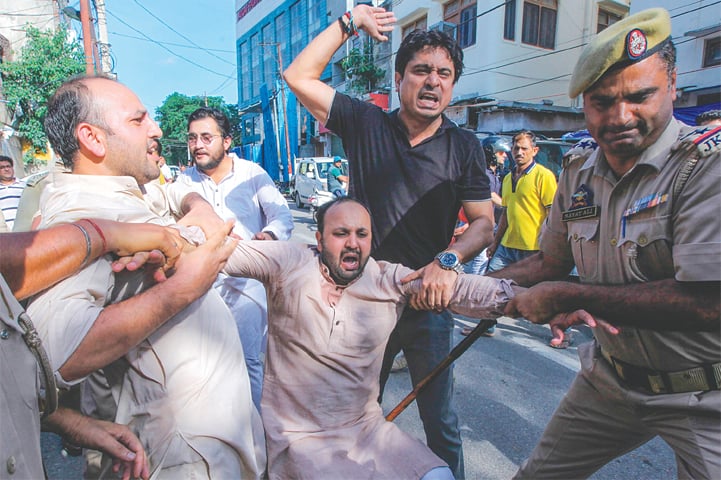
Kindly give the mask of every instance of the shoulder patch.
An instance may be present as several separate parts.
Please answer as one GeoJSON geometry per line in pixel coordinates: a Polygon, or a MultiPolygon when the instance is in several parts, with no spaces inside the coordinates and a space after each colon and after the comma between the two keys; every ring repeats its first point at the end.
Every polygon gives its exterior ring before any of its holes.
{"type": "Polygon", "coordinates": [[[702,126],[694,128],[680,138],[679,143],[684,144],[688,146],[692,145],[698,152],[701,157],[709,156],[715,153],[721,153],[721,126],[717,126],[713,127],[709,126],[705,127],[702,126]]]}
{"type": "Polygon", "coordinates": [[[568,164],[582,158],[584,161],[589,158],[592,153],[598,148],[598,145],[592,137],[587,137],[580,140],[564,154],[563,161],[564,169],[568,164]]]}

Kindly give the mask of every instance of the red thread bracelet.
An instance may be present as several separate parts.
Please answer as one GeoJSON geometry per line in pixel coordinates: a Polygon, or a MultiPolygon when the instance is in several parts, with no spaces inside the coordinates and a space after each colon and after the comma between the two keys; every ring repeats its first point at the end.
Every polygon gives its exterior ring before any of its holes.
{"type": "Polygon", "coordinates": [[[90,219],[83,219],[86,221],[95,229],[101,238],[102,242],[103,253],[107,252],[107,243],[104,234],[100,228],[95,222],[90,219]]]}

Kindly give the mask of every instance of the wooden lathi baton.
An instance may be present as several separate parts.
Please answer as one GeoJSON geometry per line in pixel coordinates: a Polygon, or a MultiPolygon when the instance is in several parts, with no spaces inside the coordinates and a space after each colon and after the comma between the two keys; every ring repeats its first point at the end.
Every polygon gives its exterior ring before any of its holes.
{"type": "Polygon", "coordinates": [[[388,421],[392,421],[413,402],[421,391],[443,371],[447,368],[459,357],[484,333],[490,328],[497,324],[496,320],[490,320],[486,319],[480,321],[478,325],[460,342],[453,348],[446,358],[441,361],[427,376],[417,383],[413,390],[384,418],[388,421]]]}

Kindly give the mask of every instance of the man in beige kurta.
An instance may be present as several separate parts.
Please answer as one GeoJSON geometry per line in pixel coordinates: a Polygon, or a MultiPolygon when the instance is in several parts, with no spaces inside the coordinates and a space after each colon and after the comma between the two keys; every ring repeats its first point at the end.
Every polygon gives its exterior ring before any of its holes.
{"type": "MultiPolygon", "coordinates": [[[[155,297],[145,292],[150,284],[144,271],[113,273],[111,255],[90,263],[85,269],[37,296],[28,308],[45,345],[59,385],[65,387],[78,383],[98,368],[103,369],[118,407],[115,422],[128,424],[141,440],[156,478],[210,478],[214,479],[259,478],[265,469],[265,448],[259,416],[251,400],[249,382],[241,345],[233,318],[220,296],[211,289],[190,303],[182,281],[172,297],[155,297]]],[[[40,205],[43,227],[85,218],[99,218],[166,225],[175,222],[162,214],[178,210],[180,195],[166,197],[162,189],[155,189],[153,199],[144,199],[140,186],[158,176],[158,166],[147,159],[148,146],[161,132],[137,98],[128,88],[105,78],[86,78],[67,81],[50,100],[45,128],[53,145],[74,173],[58,173],[42,194],[40,205]],[[90,101],[83,110],[87,118],[67,117],[75,104],[90,101]],[[68,135],[74,135],[76,150],[72,148],[68,135]],[[93,112],[100,104],[106,109],[93,112]]]]}
{"type": "MultiPolygon", "coordinates": [[[[385,420],[377,400],[379,391],[378,376],[386,343],[411,293],[419,289],[418,283],[402,285],[400,280],[413,271],[401,265],[369,259],[363,269],[362,252],[349,261],[358,276],[347,283],[339,280],[318,250],[330,250],[327,237],[339,235],[344,246],[340,256],[364,249],[347,240],[357,228],[367,234],[366,240],[370,243],[370,218],[362,205],[346,197],[329,204],[326,219],[319,218],[318,247],[286,242],[241,242],[225,267],[227,273],[255,278],[264,283],[268,296],[269,336],[261,411],[267,437],[269,478],[348,479],[419,479],[437,467],[446,465],[428,447],[385,420]],[[360,211],[361,227],[346,219],[331,215],[342,209],[360,211]]],[[[457,313],[487,318],[497,317],[513,293],[509,282],[471,275],[459,275],[450,308],[457,313]]],[[[345,259],[337,262],[343,267],[345,259]]]]}

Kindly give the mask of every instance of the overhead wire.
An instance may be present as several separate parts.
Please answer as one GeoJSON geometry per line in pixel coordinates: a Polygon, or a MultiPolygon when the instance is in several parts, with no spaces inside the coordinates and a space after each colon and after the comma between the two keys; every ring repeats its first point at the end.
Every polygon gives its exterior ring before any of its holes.
{"type": "MultiPolygon", "coordinates": [[[[133,39],[143,41],[148,41],[153,42],[152,40],[148,40],[147,38],[139,37],[118,32],[110,31],[109,33],[114,34],[112,35],[133,39]]],[[[196,48],[191,45],[178,43],[155,40],[154,42],[157,43],[165,45],[181,47],[182,48],[196,48]]],[[[209,51],[214,51],[224,53],[231,53],[235,54],[235,51],[231,50],[218,49],[208,48],[203,49],[209,51]]]]}
{"type": "Polygon", "coordinates": [[[113,17],[121,23],[142,36],[151,42],[159,46],[163,49],[175,56],[189,63],[206,71],[224,78],[234,78],[222,73],[221,73],[202,65],[174,51],[150,37],[143,32],[134,27],[116,15],[111,10],[106,10],[106,13],[113,17]]]}
{"type": "Polygon", "coordinates": [[[162,19],[149,10],[142,4],[137,0],[133,0],[136,4],[163,25],[182,38],[187,41],[192,45],[197,48],[208,53],[208,54],[225,63],[235,66],[235,64],[215,54],[209,50],[201,46],[196,43],[191,39],[185,35],[179,32],[167,23],[162,19]]]}

